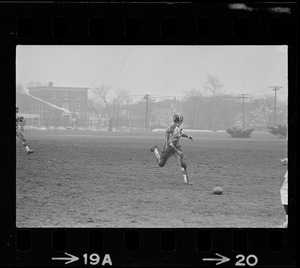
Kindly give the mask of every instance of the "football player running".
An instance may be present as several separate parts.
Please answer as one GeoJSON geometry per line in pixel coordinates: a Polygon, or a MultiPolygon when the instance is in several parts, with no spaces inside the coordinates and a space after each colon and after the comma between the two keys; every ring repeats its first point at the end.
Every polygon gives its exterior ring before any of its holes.
{"type": "Polygon", "coordinates": [[[29,149],[29,148],[22,132],[24,131],[23,127],[24,117],[19,115],[19,109],[20,108],[16,107],[16,136],[21,140],[22,144],[24,147],[27,153],[27,155],[34,153],[34,150],[29,149]]]}
{"type": "Polygon", "coordinates": [[[173,115],[173,121],[166,130],[166,138],[162,153],[160,154],[157,145],[150,149],[154,154],[159,166],[162,167],[166,164],[167,160],[173,155],[176,157],[180,165],[184,180],[185,184],[190,184],[188,178],[187,171],[187,167],[182,150],[179,140],[182,137],[187,138],[193,141],[192,137],[191,137],[184,133],[182,129],[183,117],[181,113],[177,113],[173,115]]]}

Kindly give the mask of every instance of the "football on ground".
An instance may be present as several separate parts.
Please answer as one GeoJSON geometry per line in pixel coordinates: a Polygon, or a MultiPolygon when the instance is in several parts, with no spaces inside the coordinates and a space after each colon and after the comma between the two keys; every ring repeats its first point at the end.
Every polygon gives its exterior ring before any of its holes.
{"type": "Polygon", "coordinates": [[[218,186],[214,188],[213,191],[214,194],[221,195],[223,193],[223,189],[220,187],[218,186]]]}

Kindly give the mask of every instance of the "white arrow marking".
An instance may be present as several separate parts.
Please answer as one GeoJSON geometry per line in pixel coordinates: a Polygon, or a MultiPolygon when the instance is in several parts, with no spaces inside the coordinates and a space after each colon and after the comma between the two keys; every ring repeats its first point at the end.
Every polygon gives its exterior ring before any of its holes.
{"type": "Polygon", "coordinates": [[[221,254],[216,253],[217,256],[221,257],[221,259],[217,258],[204,258],[203,261],[219,261],[219,262],[215,264],[218,265],[229,261],[230,259],[226,257],[221,255],[221,254]]]}
{"type": "Polygon", "coordinates": [[[69,261],[64,264],[68,264],[76,261],[80,259],[79,258],[73,255],[69,254],[65,252],[65,254],[69,256],[70,257],[52,257],[52,260],[65,260],[69,261]]]}

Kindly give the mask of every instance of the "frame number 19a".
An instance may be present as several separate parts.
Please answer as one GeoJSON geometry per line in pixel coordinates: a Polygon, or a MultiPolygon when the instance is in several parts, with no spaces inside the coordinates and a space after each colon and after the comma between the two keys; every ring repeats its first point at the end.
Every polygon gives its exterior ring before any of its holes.
{"type": "Polygon", "coordinates": [[[101,259],[100,257],[97,253],[93,253],[89,255],[88,254],[84,254],[83,256],[84,260],[84,265],[99,265],[99,264],[103,266],[106,264],[110,265],[111,267],[112,263],[112,262],[109,254],[105,254],[101,263],[101,259]]]}

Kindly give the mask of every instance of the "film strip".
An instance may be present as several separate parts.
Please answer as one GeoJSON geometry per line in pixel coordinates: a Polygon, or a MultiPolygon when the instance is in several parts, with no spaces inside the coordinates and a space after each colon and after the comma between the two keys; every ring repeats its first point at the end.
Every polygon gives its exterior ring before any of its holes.
{"type": "MultiPolygon", "coordinates": [[[[246,45],[250,46],[273,45],[288,45],[289,111],[288,117],[289,127],[289,135],[288,154],[290,159],[289,202],[289,228],[234,228],[201,228],[140,228],[78,228],[59,226],[55,229],[42,226],[38,228],[16,228],[17,214],[16,204],[17,192],[15,151],[8,147],[7,162],[5,176],[1,180],[1,215],[0,264],[5,267],[32,266],[153,266],[179,267],[236,266],[291,267],[296,266],[296,164],[297,154],[294,144],[297,144],[296,133],[296,124],[297,70],[298,56],[296,52],[298,47],[298,3],[275,2],[271,3],[259,2],[251,4],[226,3],[210,4],[178,3],[174,4],[166,3],[66,3],[62,2],[50,3],[18,3],[0,3],[1,37],[1,55],[4,74],[3,87],[11,89],[7,96],[7,110],[14,114],[16,79],[16,47],[30,45],[106,45],[146,45],[183,46],[187,45],[202,46],[219,46],[246,45]]],[[[5,125],[10,126],[12,130],[7,133],[8,144],[15,144],[11,117],[3,118],[5,125]]]]}

